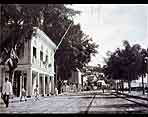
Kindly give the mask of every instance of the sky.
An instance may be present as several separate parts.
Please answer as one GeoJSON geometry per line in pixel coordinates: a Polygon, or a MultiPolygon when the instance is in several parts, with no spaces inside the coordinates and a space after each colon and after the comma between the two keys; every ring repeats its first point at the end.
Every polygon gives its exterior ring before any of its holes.
{"type": "Polygon", "coordinates": [[[95,57],[92,57],[91,62],[88,64],[94,66],[98,64],[104,65],[104,59],[102,58],[106,57],[106,52],[109,51],[115,52],[114,51],[117,47],[122,48],[122,44],[123,40],[128,40],[131,45],[136,43],[140,44],[143,48],[147,48],[148,46],[148,5],[136,4],[131,5],[127,4],[122,5],[120,4],[75,4],[71,6],[68,7],[74,8],[73,9],[81,11],[81,14],[76,16],[74,19],[75,24],[80,23],[82,29],[84,33],[88,34],[93,40],[96,44],[99,44],[98,53],[95,57]]]}

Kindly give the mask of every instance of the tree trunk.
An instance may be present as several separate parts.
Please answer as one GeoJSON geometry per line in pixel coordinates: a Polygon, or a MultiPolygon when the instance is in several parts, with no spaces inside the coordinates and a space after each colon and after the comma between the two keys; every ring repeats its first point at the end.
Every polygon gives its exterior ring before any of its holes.
{"type": "Polygon", "coordinates": [[[128,83],[129,93],[131,93],[131,81],[128,81],[128,83]]]}
{"type": "Polygon", "coordinates": [[[81,78],[82,86],[82,91],[84,91],[84,87],[83,78],[84,76],[82,74],[81,78]]]}
{"type": "Polygon", "coordinates": [[[129,70],[128,72],[128,83],[129,93],[131,93],[131,84],[129,70]]]}
{"type": "Polygon", "coordinates": [[[145,95],[144,82],[144,76],[142,74],[142,89],[143,95],[145,95]]]}
{"type": "Polygon", "coordinates": [[[118,94],[118,82],[117,80],[116,87],[116,91],[118,94]]]}
{"type": "Polygon", "coordinates": [[[148,96],[148,72],[147,74],[147,98],[148,96]]]}
{"type": "Polygon", "coordinates": [[[124,81],[122,79],[121,83],[122,82],[121,86],[122,84],[122,94],[124,91],[124,81]]]}

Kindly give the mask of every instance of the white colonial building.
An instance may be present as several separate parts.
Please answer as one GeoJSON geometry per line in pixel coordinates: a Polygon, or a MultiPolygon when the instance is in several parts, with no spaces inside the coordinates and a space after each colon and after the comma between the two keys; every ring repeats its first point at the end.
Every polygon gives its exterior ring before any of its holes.
{"type": "MultiPolygon", "coordinates": [[[[28,97],[33,96],[34,92],[34,88],[35,88],[37,84],[39,87],[39,93],[44,96],[45,95],[53,94],[54,92],[54,53],[56,46],[43,31],[37,28],[36,31],[36,35],[31,37],[33,38],[25,43],[24,46],[19,54],[19,60],[18,67],[15,69],[13,87],[13,91],[14,95],[19,96],[21,95],[21,89],[23,86],[26,90],[27,94],[28,97]]],[[[1,84],[0,82],[1,87],[2,87],[4,80],[5,74],[5,70],[4,66],[0,66],[0,74],[1,84]]]]}

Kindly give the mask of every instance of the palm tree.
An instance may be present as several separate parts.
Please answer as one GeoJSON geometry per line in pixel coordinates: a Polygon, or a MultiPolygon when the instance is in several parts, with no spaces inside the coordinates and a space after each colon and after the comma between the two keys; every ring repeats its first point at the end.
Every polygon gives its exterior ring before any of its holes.
{"type": "Polygon", "coordinates": [[[121,49],[117,48],[114,53],[110,54],[108,60],[106,62],[107,65],[104,68],[104,73],[106,77],[107,78],[117,80],[127,81],[128,82],[129,90],[129,94],[131,91],[131,81],[134,80],[138,79],[139,74],[140,76],[141,63],[142,59],[141,58],[140,52],[141,48],[140,45],[136,44],[132,46],[130,45],[128,41],[124,41],[123,43],[124,49],[121,49]]]}

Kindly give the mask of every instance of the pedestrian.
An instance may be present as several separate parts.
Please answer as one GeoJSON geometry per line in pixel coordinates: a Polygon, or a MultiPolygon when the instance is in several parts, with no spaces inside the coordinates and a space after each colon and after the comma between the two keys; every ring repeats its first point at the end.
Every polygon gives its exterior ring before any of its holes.
{"type": "Polygon", "coordinates": [[[9,102],[10,95],[12,95],[12,86],[11,82],[9,82],[7,77],[6,76],[5,80],[2,90],[2,98],[4,102],[6,105],[7,108],[9,104],[9,102]]]}
{"type": "Polygon", "coordinates": [[[23,96],[26,102],[27,101],[26,96],[26,91],[24,87],[22,87],[22,92],[21,90],[22,94],[20,98],[20,101],[22,101],[23,96]]]}
{"type": "Polygon", "coordinates": [[[76,84],[74,82],[73,87],[75,93],[76,91],[76,84]]]}
{"type": "Polygon", "coordinates": [[[58,96],[58,91],[56,87],[55,90],[55,95],[58,96]]]}
{"type": "Polygon", "coordinates": [[[105,89],[105,85],[102,85],[102,90],[104,94],[105,89]]]}
{"type": "Polygon", "coordinates": [[[35,90],[34,88],[35,100],[39,100],[39,91],[38,86],[37,84],[35,90]]]}

